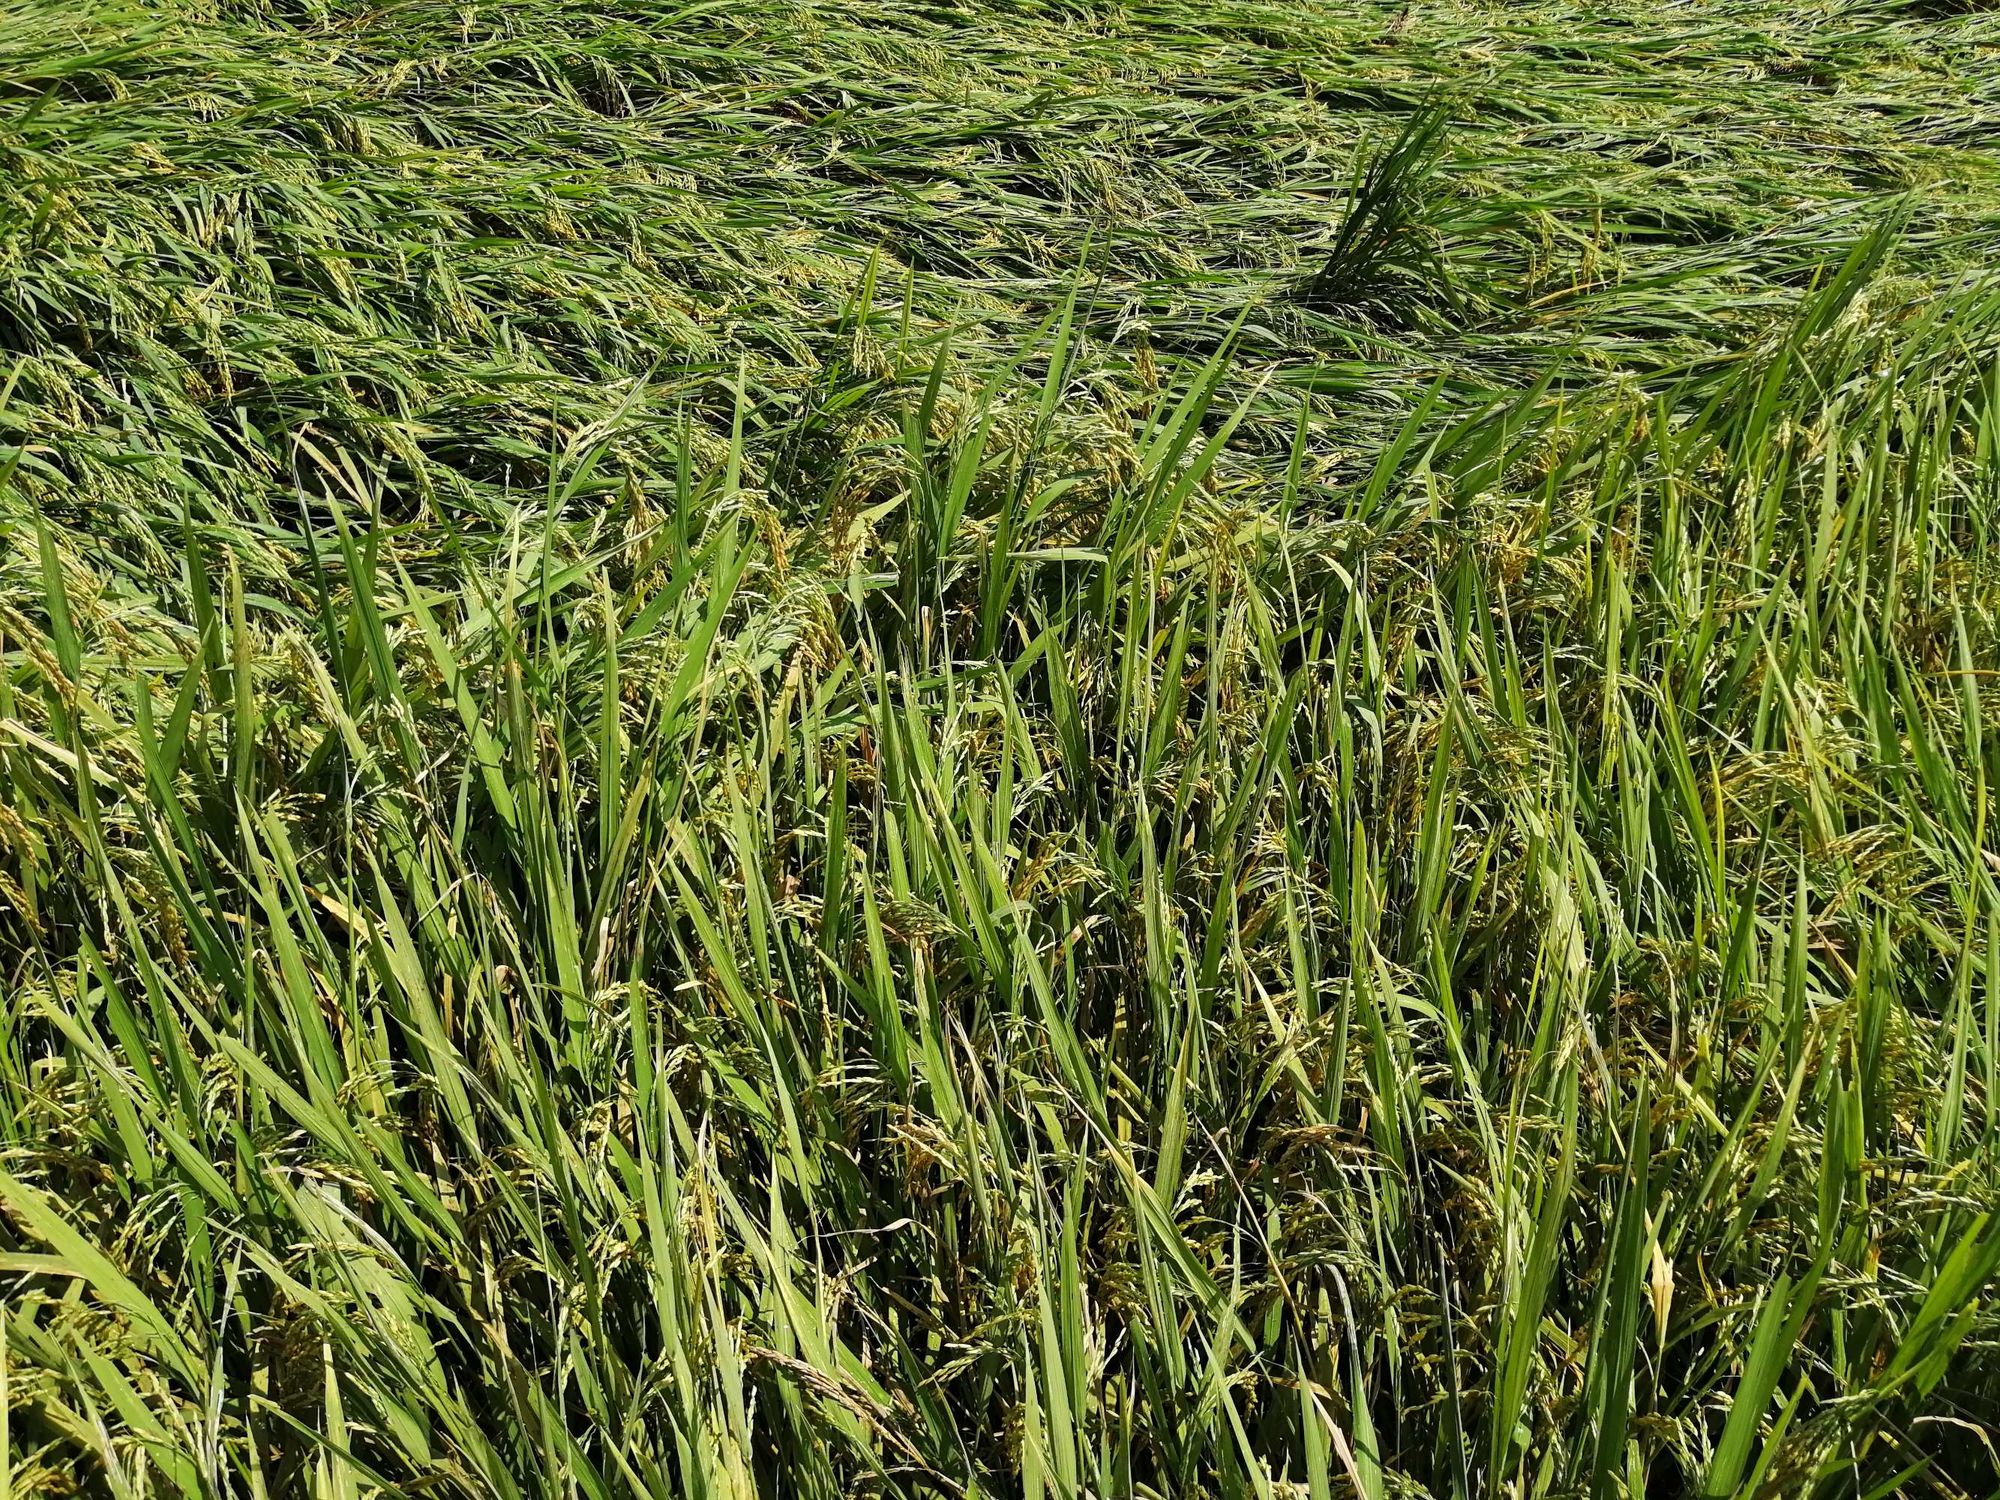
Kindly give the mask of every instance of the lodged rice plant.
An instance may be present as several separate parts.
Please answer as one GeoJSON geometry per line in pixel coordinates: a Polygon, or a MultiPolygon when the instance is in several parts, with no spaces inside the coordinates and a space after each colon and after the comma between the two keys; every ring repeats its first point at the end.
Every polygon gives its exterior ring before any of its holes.
{"type": "Polygon", "coordinates": [[[1167,0],[693,0],[0,2],[0,1497],[956,1500],[1989,1496],[2000,1477],[2000,397],[2000,14],[1922,0],[1276,3],[1167,0]]]}

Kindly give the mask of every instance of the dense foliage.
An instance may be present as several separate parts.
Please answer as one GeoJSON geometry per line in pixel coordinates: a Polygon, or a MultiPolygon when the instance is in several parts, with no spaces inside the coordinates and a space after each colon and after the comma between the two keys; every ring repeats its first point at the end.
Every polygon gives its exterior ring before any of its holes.
{"type": "Polygon", "coordinates": [[[2000,1484],[2000,845],[1989,806],[2000,747],[2000,15],[1950,3],[1168,0],[386,0],[169,0],[127,13],[87,0],[0,0],[0,1497],[1112,1497],[1988,1495],[2000,1484]]]}

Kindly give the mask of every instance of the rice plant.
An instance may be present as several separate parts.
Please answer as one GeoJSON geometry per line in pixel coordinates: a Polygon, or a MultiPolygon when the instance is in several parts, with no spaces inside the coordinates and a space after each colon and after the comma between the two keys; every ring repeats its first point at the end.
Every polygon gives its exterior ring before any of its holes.
{"type": "Polygon", "coordinates": [[[1917,0],[1314,2],[425,0],[0,0],[0,1497],[958,1500],[1991,1496],[2000,1482],[2000,636],[2000,13],[1917,0]]]}

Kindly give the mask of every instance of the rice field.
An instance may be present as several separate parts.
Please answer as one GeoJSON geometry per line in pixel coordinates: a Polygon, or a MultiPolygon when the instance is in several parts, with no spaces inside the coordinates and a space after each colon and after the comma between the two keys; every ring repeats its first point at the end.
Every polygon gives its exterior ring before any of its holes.
{"type": "Polygon", "coordinates": [[[0,1500],[1012,1500],[1985,1498],[2000,1488],[2000,208],[2000,14],[1977,0],[871,0],[0,1],[0,1500]]]}

